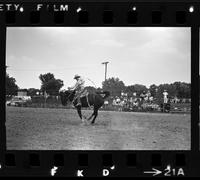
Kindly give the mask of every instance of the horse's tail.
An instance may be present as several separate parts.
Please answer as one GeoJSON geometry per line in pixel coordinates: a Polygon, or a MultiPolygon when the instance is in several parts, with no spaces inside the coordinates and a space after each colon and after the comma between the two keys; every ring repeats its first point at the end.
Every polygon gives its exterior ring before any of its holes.
{"type": "Polygon", "coordinates": [[[98,92],[95,93],[99,94],[104,94],[106,96],[103,96],[103,99],[106,99],[109,95],[110,97],[110,92],[108,91],[102,91],[98,92]]]}

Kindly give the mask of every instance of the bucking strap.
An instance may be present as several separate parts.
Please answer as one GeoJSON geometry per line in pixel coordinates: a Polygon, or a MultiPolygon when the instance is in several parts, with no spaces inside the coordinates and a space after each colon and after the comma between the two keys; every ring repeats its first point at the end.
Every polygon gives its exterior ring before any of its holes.
{"type": "Polygon", "coordinates": [[[91,110],[91,106],[89,102],[88,97],[89,93],[86,94],[86,99],[89,107],[91,110]]]}

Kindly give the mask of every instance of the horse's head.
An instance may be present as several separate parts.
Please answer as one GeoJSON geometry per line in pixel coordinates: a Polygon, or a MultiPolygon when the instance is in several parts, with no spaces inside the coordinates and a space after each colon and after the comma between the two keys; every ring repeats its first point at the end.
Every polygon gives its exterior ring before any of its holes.
{"type": "Polygon", "coordinates": [[[61,100],[62,105],[65,106],[66,106],[68,101],[73,101],[74,95],[75,95],[75,91],[65,90],[61,91],[59,93],[61,100]]]}

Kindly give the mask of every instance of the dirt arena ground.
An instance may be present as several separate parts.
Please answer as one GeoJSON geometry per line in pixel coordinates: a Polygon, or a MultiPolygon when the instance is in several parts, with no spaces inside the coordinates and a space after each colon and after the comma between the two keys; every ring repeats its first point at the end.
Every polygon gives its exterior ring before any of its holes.
{"type": "MultiPolygon", "coordinates": [[[[119,112],[105,111],[99,111],[99,114],[94,125],[86,124],[82,124],[75,109],[52,109],[34,108],[6,107],[6,126],[7,148],[9,150],[190,150],[190,145],[191,129],[190,124],[191,118],[189,114],[176,114],[154,113],[119,112]]],[[[84,111],[84,115],[89,115],[90,111],[84,111]]]]}

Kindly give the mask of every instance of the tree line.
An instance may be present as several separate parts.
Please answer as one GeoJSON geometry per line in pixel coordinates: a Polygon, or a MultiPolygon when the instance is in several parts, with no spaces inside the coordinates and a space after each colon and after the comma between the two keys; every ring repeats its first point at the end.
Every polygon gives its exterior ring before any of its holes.
{"type": "Polygon", "coordinates": [[[110,91],[113,96],[120,96],[121,92],[127,93],[129,97],[130,96],[133,96],[133,93],[136,93],[138,95],[142,94],[144,92],[150,91],[151,95],[154,97],[158,98],[162,98],[163,96],[163,91],[165,90],[168,92],[169,96],[169,97],[186,98],[191,98],[190,93],[191,83],[179,82],[178,81],[170,84],[163,84],[157,85],[153,84],[148,88],[144,85],[140,84],[136,84],[128,86],[125,86],[124,82],[122,81],[118,78],[114,78],[112,77],[103,82],[103,89],[106,90],[110,91]]]}
{"type": "MultiPolygon", "coordinates": [[[[110,91],[111,95],[111,96],[115,97],[116,96],[120,96],[122,92],[129,94],[127,95],[132,97],[134,92],[138,95],[149,90],[152,96],[158,98],[158,99],[163,97],[163,92],[165,89],[169,93],[169,97],[185,98],[189,98],[191,97],[190,93],[191,85],[190,83],[180,82],[175,82],[170,84],[166,84],[168,83],[158,85],[152,84],[148,89],[145,85],[139,84],[137,84],[126,86],[123,81],[118,78],[112,77],[102,82],[102,88],[95,88],[90,86],[86,87],[88,91],[93,92],[91,91],[96,91],[105,90],[110,91]]],[[[37,92],[41,92],[43,93],[45,92],[50,95],[58,95],[59,91],[63,86],[64,84],[62,80],[60,79],[56,79],[53,73],[47,73],[45,74],[40,74],[38,78],[40,79],[41,85],[40,89],[32,88],[26,89],[27,91],[27,95],[29,96],[33,96],[37,95],[37,92]]],[[[10,77],[8,73],[6,73],[6,95],[17,95],[17,90],[18,92],[19,88],[16,83],[16,81],[14,77],[10,77]]]]}

